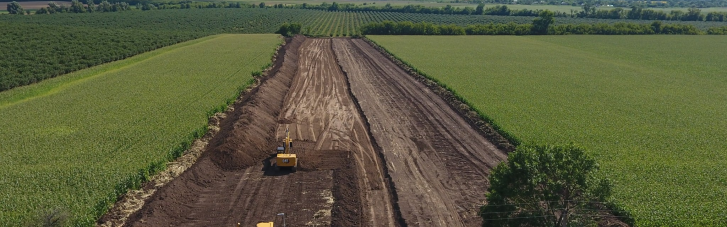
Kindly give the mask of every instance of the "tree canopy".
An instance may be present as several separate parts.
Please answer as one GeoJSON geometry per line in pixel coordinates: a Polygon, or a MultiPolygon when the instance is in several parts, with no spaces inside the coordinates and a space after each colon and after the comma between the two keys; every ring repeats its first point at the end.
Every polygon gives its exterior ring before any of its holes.
{"type": "Polygon", "coordinates": [[[21,5],[18,3],[14,1],[12,2],[7,4],[7,8],[6,8],[9,14],[25,14],[25,12],[21,5]]]}
{"type": "Polygon", "coordinates": [[[483,219],[483,226],[585,226],[594,221],[594,217],[598,217],[599,204],[607,200],[611,193],[611,183],[606,179],[596,179],[595,174],[599,167],[595,160],[585,153],[583,149],[569,145],[567,146],[521,146],[514,152],[509,154],[508,161],[500,164],[491,172],[489,193],[487,193],[487,205],[481,207],[480,215],[483,219]]]}
{"type": "Polygon", "coordinates": [[[547,34],[549,26],[555,23],[554,15],[553,11],[545,10],[540,12],[539,17],[533,20],[533,25],[532,29],[534,34],[547,34]]]}

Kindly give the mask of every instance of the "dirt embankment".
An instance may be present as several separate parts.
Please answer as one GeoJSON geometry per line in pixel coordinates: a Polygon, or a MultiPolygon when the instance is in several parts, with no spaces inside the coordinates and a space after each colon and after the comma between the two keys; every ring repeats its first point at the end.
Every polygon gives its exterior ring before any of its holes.
{"type": "MultiPolygon", "coordinates": [[[[116,202],[112,208],[97,221],[96,226],[108,227],[111,226],[122,226],[133,213],[135,213],[145,205],[146,201],[160,189],[180,175],[193,165],[206,150],[209,143],[217,134],[220,130],[221,123],[227,116],[235,111],[236,107],[241,107],[240,103],[244,103],[252,97],[256,92],[260,84],[270,77],[262,77],[257,79],[255,83],[242,92],[241,96],[236,101],[237,105],[229,106],[225,112],[216,114],[209,119],[208,126],[208,132],[201,138],[194,141],[188,150],[185,151],[183,155],[172,162],[167,163],[167,168],[163,171],[154,176],[138,190],[131,190],[124,195],[116,202]]],[[[292,45],[287,45],[291,40],[289,37],[283,45],[279,47],[273,57],[274,65],[263,72],[265,75],[277,73],[283,64],[284,56],[287,50],[292,45]]]]}
{"type": "Polygon", "coordinates": [[[235,106],[235,110],[220,122],[220,132],[212,138],[204,153],[192,167],[146,200],[146,205],[128,219],[127,226],[227,226],[241,223],[244,227],[265,221],[281,221],[277,213],[285,213],[287,225],[297,226],[477,226],[481,221],[475,214],[483,202],[489,170],[505,159],[506,155],[481,135],[442,99],[362,40],[340,39],[306,39],[298,36],[286,46],[284,56],[278,58],[272,75],[235,106]],[[287,128],[295,144],[293,150],[299,157],[299,171],[295,173],[274,171],[269,164],[287,128]]]}
{"type": "Polygon", "coordinates": [[[477,217],[477,212],[484,200],[484,193],[488,186],[487,177],[490,169],[506,159],[506,153],[500,150],[478,132],[442,99],[410,76],[364,41],[340,39],[333,43],[340,64],[349,77],[352,92],[359,101],[366,117],[368,118],[373,136],[381,147],[398,196],[398,204],[407,225],[418,226],[475,226],[481,224],[481,219],[477,217]]]}
{"type": "Polygon", "coordinates": [[[204,155],[188,170],[148,199],[146,205],[131,217],[126,226],[184,225],[189,226],[224,226],[239,223],[246,227],[265,221],[282,221],[276,214],[285,212],[287,225],[296,226],[398,226],[387,181],[383,160],[372,142],[365,121],[351,95],[345,76],[336,62],[330,39],[310,39],[296,38],[288,45],[279,70],[237,105],[234,112],[221,122],[221,130],[210,142],[204,155]],[[299,172],[293,173],[274,171],[270,166],[270,159],[283,137],[286,128],[290,129],[294,144],[294,152],[299,156],[299,172]]]}
{"type": "MultiPolygon", "coordinates": [[[[278,64],[268,73],[273,75],[262,80],[261,84],[250,91],[235,104],[233,112],[227,113],[227,117],[220,122],[220,130],[211,140],[204,153],[192,167],[148,199],[145,206],[129,218],[125,225],[134,226],[140,225],[145,226],[176,225],[189,224],[187,216],[195,212],[196,208],[187,206],[190,202],[202,199],[199,195],[213,187],[213,182],[224,181],[226,177],[225,170],[241,169],[256,164],[267,157],[265,148],[275,135],[275,117],[282,107],[282,101],[292,80],[292,75],[297,68],[298,49],[305,38],[297,37],[283,47],[276,60],[278,64]]],[[[219,191],[229,194],[228,189],[223,188],[219,191]]]]}
{"type": "Polygon", "coordinates": [[[283,107],[283,103],[297,69],[299,50],[305,38],[299,35],[286,46],[282,61],[277,62],[272,71],[276,73],[253,90],[250,95],[240,102],[240,108],[236,108],[234,112],[221,123],[222,127],[218,135],[211,140],[209,145],[210,159],[224,170],[231,170],[247,168],[268,157],[270,152],[270,147],[276,145],[268,143],[274,140],[277,123],[277,117],[283,107]]]}

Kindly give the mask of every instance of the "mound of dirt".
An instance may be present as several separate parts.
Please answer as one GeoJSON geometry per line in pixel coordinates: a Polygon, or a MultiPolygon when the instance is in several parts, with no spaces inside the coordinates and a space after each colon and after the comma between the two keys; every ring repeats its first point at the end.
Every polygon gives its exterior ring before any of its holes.
{"type": "Polygon", "coordinates": [[[220,130],[210,141],[206,150],[194,165],[148,199],[146,205],[137,212],[130,216],[125,225],[130,226],[161,226],[178,225],[187,223],[186,218],[190,213],[194,213],[194,208],[188,206],[189,201],[198,200],[201,193],[214,187],[215,182],[225,181],[229,177],[224,170],[240,169],[254,165],[265,159],[273,150],[266,146],[274,140],[276,124],[276,117],[280,111],[285,97],[297,67],[298,50],[305,39],[303,36],[293,38],[280,50],[276,64],[269,72],[274,75],[262,78],[259,85],[251,90],[235,104],[233,112],[227,113],[227,117],[220,122],[220,130]]]}
{"type": "Polygon", "coordinates": [[[211,140],[209,146],[210,159],[217,165],[225,170],[242,169],[253,165],[271,155],[275,134],[277,123],[277,118],[283,105],[284,99],[297,69],[299,48],[305,39],[305,36],[296,36],[284,49],[282,64],[279,69],[275,71],[276,74],[260,85],[247,100],[243,100],[244,105],[240,108],[236,108],[232,115],[224,120],[219,135],[211,140]]]}

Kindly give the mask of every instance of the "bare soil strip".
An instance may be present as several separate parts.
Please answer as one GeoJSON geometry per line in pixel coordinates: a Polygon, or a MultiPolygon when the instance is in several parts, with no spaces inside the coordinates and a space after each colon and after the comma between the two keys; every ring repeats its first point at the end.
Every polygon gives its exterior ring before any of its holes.
{"type": "Polygon", "coordinates": [[[369,120],[371,132],[383,151],[398,197],[398,201],[403,217],[408,225],[421,226],[477,226],[482,222],[476,215],[479,207],[485,202],[484,194],[488,184],[487,177],[489,170],[506,159],[506,153],[498,149],[482,136],[451,108],[445,101],[412,78],[404,71],[362,40],[350,40],[340,39],[334,41],[334,47],[343,70],[347,72],[353,93],[359,101],[364,113],[369,120]]]}
{"type": "Polygon", "coordinates": [[[499,150],[483,137],[441,99],[362,40],[340,39],[307,39],[297,36],[285,47],[285,56],[278,58],[272,75],[241,102],[237,103],[233,112],[220,122],[220,130],[210,141],[202,155],[192,167],[147,199],[145,205],[126,222],[126,226],[232,226],[239,222],[244,226],[252,226],[261,221],[282,221],[276,214],[285,212],[287,225],[296,226],[474,226],[482,224],[476,213],[483,202],[489,170],[507,157],[505,152],[499,150]],[[299,170],[294,173],[274,171],[269,162],[283,139],[286,127],[290,129],[294,144],[293,148],[299,159],[299,170]]]}

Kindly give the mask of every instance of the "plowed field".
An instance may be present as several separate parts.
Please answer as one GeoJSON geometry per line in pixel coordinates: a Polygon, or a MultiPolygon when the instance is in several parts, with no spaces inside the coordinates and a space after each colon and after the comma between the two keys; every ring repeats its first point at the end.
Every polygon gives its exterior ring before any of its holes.
{"type": "Polygon", "coordinates": [[[481,221],[475,216],[479,206],[483,203],[489,170],[506,158],[506,153],[499,150],[477,132],[444,101],[363,41],[348,39],[309,39],[297,36],[285,47],[284,58],[263,83],[239,102],[231,114],[221,122],[220,131],[210,142],[204,153],[192,167],[149,198],[143,208],[131,216],[126,226],[232,226],[238,222],[247,227],[263,221],[282,221],[275,214],[285,213],[287,225],[295,226],[478,226],[481,221]],[[270,162],[283,138],[287,127],[294,141],[293,151],[298,155],[300,167],[297,172],[273,171],[270,162]]]}

